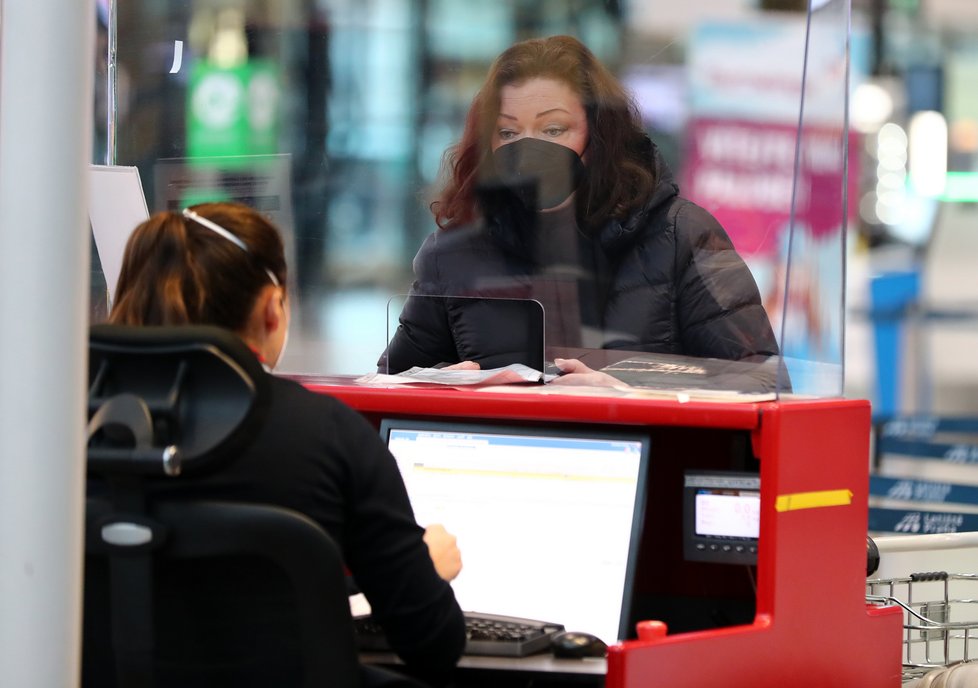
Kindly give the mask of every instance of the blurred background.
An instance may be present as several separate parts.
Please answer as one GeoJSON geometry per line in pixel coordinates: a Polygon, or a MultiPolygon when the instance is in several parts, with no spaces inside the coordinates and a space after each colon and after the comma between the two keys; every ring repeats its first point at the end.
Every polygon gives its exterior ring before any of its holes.
{"type": "MultiPolygon", "coordinates": [[[[136,166],[152,211],[221,197],[243,200],[268,212],[284,230],[292,273],[293,330],[284,372],[353,375],[372,372],[389,335],[388,300],[410,288],[412,256],[435,226],[427,207],[446,148],[458,139],[468,106],[494,57],[517,39],[561,33],[577,35],[631,88],[650,134],[676,172],[683,193],[717,214],[753,270],[787,354],[830,364],[833,381],[822,392],[872,399],[875,412],[967,413],[978,404],[978,298],[976,208],[978,185],[978,6],[973,0],[852,0],[852,5],[834,0],[790,0],[452,0],[99,0],[93,163],[136,166]]],[[[91,307],[93,322],[105,318],[109,302],[97,252],[93,251],[91,307]]]]}

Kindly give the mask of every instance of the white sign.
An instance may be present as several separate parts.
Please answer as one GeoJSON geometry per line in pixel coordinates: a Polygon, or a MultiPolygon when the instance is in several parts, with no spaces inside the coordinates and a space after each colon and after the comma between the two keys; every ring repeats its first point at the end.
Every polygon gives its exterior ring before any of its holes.
{"type": "Polygon", "coordinates": [[[89,171],[89,214],[97,250],[108,289],[110,302],[114,296],[127,240],[135,227],[149,218],[149,214],[137,167],[131,167],[90,165],[89,171]]]}

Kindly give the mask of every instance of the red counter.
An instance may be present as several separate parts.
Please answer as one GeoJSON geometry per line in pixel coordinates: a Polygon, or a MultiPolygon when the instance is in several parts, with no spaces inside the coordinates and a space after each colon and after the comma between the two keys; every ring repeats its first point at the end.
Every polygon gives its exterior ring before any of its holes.
{"type": "Polygon", "coordinates": [[[534,425],[620,427],[647,432],[651,439],[651,458],[644,532],[635,592],[666,617],[671,632],[661,638],[653,627],[640,639],[613,645],[609,650],[607,684],[611,688],[647,686],[800,687],[895,687],[901,684],[902,615],[898,607],[876,608],[865,605],[865,581],[870,419],[869,402],[858,400],[787,400],[753,403],[681,402],[669,400],[508,393],[431,389],[376,388],[306,382],[310,388],[338,397],[378,424],[381,417],[482,419],[534,425]],[[757,568],[685,561],[682,554],[681,497],[685,469],[750,469],[752,465],[761,475],[761,518],[757,568]],[[737,610],[740,601],[749,609],[749,617],[733,625],[705,628],[695,613],[688,619],[683,610],[737,610]]]}

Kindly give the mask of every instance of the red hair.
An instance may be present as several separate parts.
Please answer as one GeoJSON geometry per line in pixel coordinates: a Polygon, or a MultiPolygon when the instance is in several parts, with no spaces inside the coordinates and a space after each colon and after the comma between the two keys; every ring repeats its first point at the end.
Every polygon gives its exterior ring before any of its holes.
{"type": "Polygon", "coordinates": [[[444,229],[462,226],[474,220],[479,212],[475,191],[490,164],[492,134],[499,114],[501,89],[508,85],[517,85],[533,78],[551,78],[567,84],[580,99],[586,113],[589,133],[587,172],[577,194],[578,218],[586,228],[598,226],[612,217],[622,219],[646,201],[655,184],[650,142],[642,126],[637,108],[628,93],[620,83],[579,40],[568,35],[522,41],[505,50],[491,66],[485,82],[474,98],[466,117],[461,140],[446,152],[443,169],[446,181],[430,206],[438,226],[444,229]]]}

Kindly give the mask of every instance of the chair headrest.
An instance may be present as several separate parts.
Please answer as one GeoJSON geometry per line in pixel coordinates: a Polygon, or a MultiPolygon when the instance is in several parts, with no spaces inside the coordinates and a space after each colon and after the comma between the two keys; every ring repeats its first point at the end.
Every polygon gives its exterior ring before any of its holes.
{"type": "Polygon", "coordinates": [[[254,353],[232,332],[213,326],[141,327],[97,324],[90,329],[89,356],[89,428],[88,471],[105,475],[119,474],[154,475],[197,474],[215,469],[239,452],[255,434],[267,409],[269,393],[267,376],[254,353]]]}

